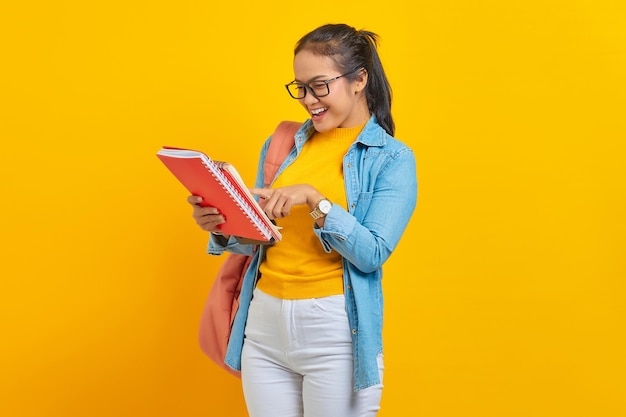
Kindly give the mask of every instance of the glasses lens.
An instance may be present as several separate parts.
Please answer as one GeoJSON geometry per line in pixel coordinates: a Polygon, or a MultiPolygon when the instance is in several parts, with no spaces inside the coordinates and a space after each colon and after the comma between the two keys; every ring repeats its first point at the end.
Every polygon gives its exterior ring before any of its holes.
{"type": "Polygon", "coordinates": [[[309,84],[316,97],[321,97],[325,96],[329,94],[329,88],[328,83],[324,82],[313,82],[309,84]]]}
{"type": "Polygon", "coordinates": [[[304,97],[305,93],[305,88],[303,85],[296,83],[291,83],[287,85],[287,89],[290,95],[294,98],[295,98],[299,99],[304,97]]]}

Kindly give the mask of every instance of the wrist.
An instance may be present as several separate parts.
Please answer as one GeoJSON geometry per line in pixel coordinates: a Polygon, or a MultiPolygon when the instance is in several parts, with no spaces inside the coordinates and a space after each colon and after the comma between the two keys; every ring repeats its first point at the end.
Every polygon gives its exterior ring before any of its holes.
{"type": "Polygon", "coordinates": [[[312,194],[308,197],[307,201],[307,205],[308,205],[310,210],[314,210],[317,206],[321,200],[325,198],[323,194],[322,194],[318,191],[314,189],[312,194]]]}
{"type": "Polygon", "coordinates": [[[310,216],[315,220],[324,219],[330,211],[332,207],[332,202],[325,198],[321,198],[318,202],[315,207],[310,213],[310,216]]]}

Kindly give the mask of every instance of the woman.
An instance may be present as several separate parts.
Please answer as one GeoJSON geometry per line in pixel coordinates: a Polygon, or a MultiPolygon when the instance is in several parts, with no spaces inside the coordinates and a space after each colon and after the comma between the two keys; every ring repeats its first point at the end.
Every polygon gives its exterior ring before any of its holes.
{"type": "MultiPolygon", "coordinates": [[[[295,135],[295,145],[270,188],[263,188],[263,164],[269,140],[262,149],[254,194],[265,200],[264,210],[282,229],[282,241],[257,251],[244,280],[239,309],[234,322],[225,363],[234,369],[241,370],[245,397],[250,417],[328,417],[375,416],[379,409],[382,390],[382,266],[397,245],[415,207],[417,187],[414,155],[408,147],[393,138],[394,124],[390,111],[391,91],[376,49],[377,35],[340,24],[319,27],[299,40],[294,51],[294,80],[285,86],[291,97],[299,101],[310,117],[295,135]]],[[[219,235],[219,226],[225,220],[215,208],[199,206],[200,197],[188,197],[194,209],[193,216],[202,229],[211,232],[208,253],[219,254],[228,251],[247,254],[253,253],[253,246],[240,244],[234,237],[219,235]]]]}

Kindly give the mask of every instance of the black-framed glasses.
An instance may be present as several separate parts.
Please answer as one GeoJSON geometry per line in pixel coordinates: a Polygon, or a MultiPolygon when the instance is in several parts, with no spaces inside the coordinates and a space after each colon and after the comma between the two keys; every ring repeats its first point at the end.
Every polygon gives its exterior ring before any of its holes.
{"type": "Polygon", "coordinates": [[[303,99],[306,95],[308,90],[314,97],[318,98],[326,96],[330,94],[329,83],[336,80],[361,70],[361,67],[354,70],[330,79],[324,80],[316,80],[309,83],[304,83],[293,81],[285,85],[286,88],[290,96],[295,99],[303,99]]]}

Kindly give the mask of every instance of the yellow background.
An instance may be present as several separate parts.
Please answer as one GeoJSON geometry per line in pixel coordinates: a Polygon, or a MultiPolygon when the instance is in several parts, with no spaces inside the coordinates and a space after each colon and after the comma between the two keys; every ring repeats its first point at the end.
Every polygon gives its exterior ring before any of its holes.
{"type": "Polygon", "coordinates": [[[433,1],[377,1],[314,3],[239,1],[69,1],[6,1],[0,8],[0,194],[2,198],[0,264],[0,416],[245,416],[239,381],[218,369],[200,353],[196,339],[197,322],[212,278],[222,259],[204,255],[206,236],[193,223],[184,190],[153,155],[163,145],[197,148],[236,164],[247,181],[252,182],[260,144],[281,119],[304,120],[304,112],[281,86],[292,79],[292,46],[300,36],[324,22],[346,22],[382,35],[381,53],[395,94],[394,109],[398,137],[416,150],[420,187],[418,207],[398,250],[386,265],[385,388],[380,416],[469,417],[626,417],[625,301],[626,253],[626,13],[622,0],[433,1]]]}

